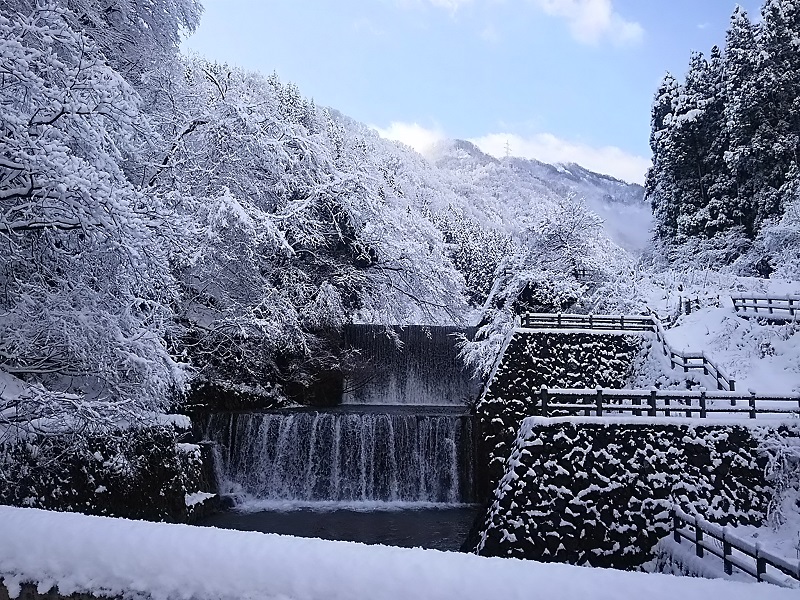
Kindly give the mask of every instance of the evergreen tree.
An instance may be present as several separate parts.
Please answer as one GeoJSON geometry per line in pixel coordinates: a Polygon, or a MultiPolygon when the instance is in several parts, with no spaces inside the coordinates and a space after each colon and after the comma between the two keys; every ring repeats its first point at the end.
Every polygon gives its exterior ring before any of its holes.
{"type": "Polygon", "coordinates": [[[741,8],[735,9],[727,35],[725,53],[714,47],[708,60],[701,53],[693,53],[685,80],[682,84],[669,77],[661,84],[653,107],[651,145],[653,152],[653,167],[648,175],[646,192],[654,208],[657,236],[665,241],[679,244],[694,238],[707,239],[724,236],[755,238],[765,223],[782,215],[786,204],[795,195],[800,179],[800,33],[800,6],[795,0],[765,0],[761,25],[755,26],[741,8]]]}
{"type": "Polygon", "coordinates": [[[650,140],[650,145],[653,155],[653,166],[649,169],[646,180],[646,194],[650,201],[654,213],[656,228],[656,234],[659,238],[668,239],[675,236],[677,229],[677,211],[678,203],[675,193],[671,130],[670,126],[674,109],[678,99],[679,85],[677,80],[667,72],[656,94],[651,115],[652,126],[650,140]]]}
{"type": "Polygon", "coordinates": [[[727,33],[725,55],[723,60],[725,105],[724,114],[726,135],[729,141],[729,151],[724,157],[732,179],[731,183],[734,208],[732,215],[734,223],[743,227],[747,233],[752,234],[755,218],[753,203],[754,190],[752,176],[756,168],[750,149],[750,144],[761,118],[758,100],[752,93],[756,84],[755,79],[759,62],[759,52],[756,27],[742,8],[738,6],[731,17],[731,24],[727,33]]]}
{"type": "Polygon", "coordinates": [[[767,0],[762,10],[761,40],[761,59],[755,80],[754,92],[759,103],[761,112],[759,124],[752,141],[753,152],[759,168],[754,174],[755,182],[755,220],[756,229],[765,219],[782,214],[785,204],[794,191],[798,174],[798,152],[800,148],[800,7],[795,0],[767,0]]]}

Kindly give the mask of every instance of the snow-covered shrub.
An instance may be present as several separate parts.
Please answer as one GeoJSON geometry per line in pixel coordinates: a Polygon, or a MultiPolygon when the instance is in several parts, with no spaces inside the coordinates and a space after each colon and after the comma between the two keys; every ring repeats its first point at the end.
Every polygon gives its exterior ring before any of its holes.
{"type": "Polygon", "coordinates": [[[782,527],[789,521],[800,523],[800,425],[788,425],[779,429],[759,429],[756,434],[759,439],[758,452],[766,458],[765,477],[775,491],[768,508],[767,520],[770,526],[777,530],[782,527]]]}
{"type": "Polygon", "coordinates": [[[787,204],[781,217],[767,220],[755,240],[752,250],[743,259],[738,268],[746,274],[758,273],[760,265],[763,271],[765,264],[768,268],[765,274],[771,277],[778,277],[790,280],[800,280],[800,192],[797,192],[787,204]]]}
{"type": "Polygon", "coordinates": [[[152,520],[185,521],[189,515],[185,496],[199,491],[210,482],[204,481],[204,467],[199,447],[193,446],[190,453],[179,441],[186,433],[170,425],[151,425],[95,434],[67,434],[34,436],[0,443],[0,503],[62,511],[152,520]]]}

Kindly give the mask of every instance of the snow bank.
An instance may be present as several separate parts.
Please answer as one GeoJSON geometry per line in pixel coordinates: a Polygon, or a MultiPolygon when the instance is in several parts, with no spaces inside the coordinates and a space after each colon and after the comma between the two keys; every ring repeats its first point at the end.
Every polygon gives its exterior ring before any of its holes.
{"type": "Polygon", "coordinates": [[[796,592],[766,585],[643,574],[472,556],[428,550],[394,548],[158,523],[139,522],[0,506],[0,572],[15,597],[22,582],[43,582],[43,586],[57,585],[62,594],[83,591],[112,596],[195,599],[274,599],[293,600],[369,598],[373,600],[418,599],[503,599],[616,600],[620,598],[646,598],[650,600],[704,600],[710,596],[736,600],[796,598],[796,592]]]}
{"type": "Polygon", "coordinates": [[[744,392],[751,389],[760,394],[791,394],[800,392],[800,328],[795,324],[763,324],[754,319],[748,319],[735,315],[728,298],[721,308],[707,307],[680,318],[676,327],[666,330],[666,337],[669,343],[678,349],[687,348],[693,351],[705,351],[715,363],[736,380],[736,389],[744,392]]]}

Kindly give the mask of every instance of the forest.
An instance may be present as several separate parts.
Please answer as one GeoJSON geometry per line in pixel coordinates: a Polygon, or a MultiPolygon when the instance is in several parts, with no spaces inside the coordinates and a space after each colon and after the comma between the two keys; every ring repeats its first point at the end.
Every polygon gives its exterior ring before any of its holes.
{"type": "Polygon", "coordinates": [[[555,182],[512,162],[491,159],[466,143],[443,147],[434,164],[332,109],[318,107],[289,82],[179,52],[180,39],[196,27],[203,9],[194,1],[137,2],[4,0],[0,5],[3,120],[0,128],[2,221],[0,368],[3,421],[33,431],[75,421],[68,428],[112,426],[120,420],[142,419],[175,406],[205,382],[243,386],[279,401],[311,384],[317,371],[337,368],[342,360],[326,332],[350,321],[391,324],[467,323],[486,301],[499,265],[527,273],[508,284],[509,308],[522,288],[537,289],[542,310],[581,303],[598,310],[573,273],[591,267],[609,281],[633,263],[604,233],[599,220],[582,198],[615,195],[623,203],[637,202],[637,188],[598,175],[596,183],[555,182]]]}
{"type": "Polygon", "coordinates": [[[798,237],[800,230],[800,205],[798,201],[800,130],[800,8],[795,1],[769,0],[763,6],[760,20],[754,22],[741,7],[737,7],[731,18],[724,45],[713,47],[707,56],[700,52],[693,53],[683,81],[667,73],[654,99],[650,142],[654,163],[646,178],[647,194],[655,214],[655,237],[676,255],[700,251],[711,268],[735,264],[740,271],[767,277],[773,273],[796,278],[798,274],[798,237]]]}

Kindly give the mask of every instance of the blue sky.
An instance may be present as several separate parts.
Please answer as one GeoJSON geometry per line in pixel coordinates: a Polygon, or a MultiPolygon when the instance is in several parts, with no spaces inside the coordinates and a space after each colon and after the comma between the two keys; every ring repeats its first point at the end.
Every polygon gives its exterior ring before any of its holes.
{"type": "MultiPolygon", "coordinates": [[[[469,139],[491,154],[504,155],[507,141],[512,154],[552,162],[571,162],[627,180],[641,182],[649,160],[649,113],[655,89],[666,71],[683,75],[692,49],[707,52],[713,44],[722,44],[735,2],[727,0],[338,0],[203,0],[205,11],[199,30],[184,43],[185,48],[213,59],[269,74],[274,71],[321,105],[337,109],[419,149],[441,136],[469,139]]],[[[756,18],[762,0],[740,0],[740,4],[756,18]]]]}

